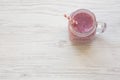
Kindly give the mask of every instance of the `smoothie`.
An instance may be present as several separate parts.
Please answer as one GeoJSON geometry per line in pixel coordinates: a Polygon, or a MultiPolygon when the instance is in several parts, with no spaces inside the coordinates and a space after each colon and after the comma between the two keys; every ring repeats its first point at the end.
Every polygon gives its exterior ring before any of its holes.
{"type": "Polygon", "coordinates": [[[75,22],[77,22],[77,24],[75,23],[71,24],[71,22],[69,22],[69,26],[68,26],[70,37],[71,40],[75,42],[86,42],[87,40],[87,42],[93,39],[96,32],[96,19],[93,13],[88,10],[83,9],[79,9],[81,10],[78,10],[74,12],[70,15],[71,20],[75,22]]]}

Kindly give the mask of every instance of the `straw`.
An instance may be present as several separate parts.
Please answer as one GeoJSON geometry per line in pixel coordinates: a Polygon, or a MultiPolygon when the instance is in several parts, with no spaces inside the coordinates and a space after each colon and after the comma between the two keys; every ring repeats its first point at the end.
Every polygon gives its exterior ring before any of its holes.
{"type": "Polygon", "coordinates": [[[69,16],[68,17],[65,13],[64,16],[64,17],[68,19],[68,21],[72,24],[78,24],[78,22],[73,19],[69,16]]]}

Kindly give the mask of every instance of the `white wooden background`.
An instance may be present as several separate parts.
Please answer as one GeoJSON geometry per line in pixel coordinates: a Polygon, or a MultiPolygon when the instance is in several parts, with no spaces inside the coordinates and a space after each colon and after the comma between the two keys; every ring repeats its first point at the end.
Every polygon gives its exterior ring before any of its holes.
{"type": "Polygon", "coordinates": [[[120,80],[120,0],[0,0],[0,80],[120,80]],[[64,13],[70,14],[70,13],[79,8],[83,8],[88,9],[95,13],[98,21],[106,22],[108,26],[105,33],[97,36],[95,40],[91,44],[81,45],[72,45],[68,38],[67,25],[67,20],[63,16],[64,13]]]}

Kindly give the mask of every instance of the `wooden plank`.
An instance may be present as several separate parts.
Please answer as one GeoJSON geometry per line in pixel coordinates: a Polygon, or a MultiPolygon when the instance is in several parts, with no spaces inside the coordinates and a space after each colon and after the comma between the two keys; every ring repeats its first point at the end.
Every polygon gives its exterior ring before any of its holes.
{"type": "Polygon", "coordinates": [[[120,0],[92,0],[93,1],[85,0],[59,0],[61,1],[53,0],[0,0],[0,80],[55,80],[53,79],[62,80],[116,80],[120,80],[120,62],[119,64],[120,56],[120,33],[119,29],[120,21],[120,0]],[[95,13],[98,21],[106,22],[108,26],[106,32],[100,35],[97,35],[95,40],[91,44],[81,45],[72,45],[68,37],[67,24],[67,20],[63,16],[64,13],[71,14],[69,13],[79,8],[84,8],[89,9],[95,13]]]}

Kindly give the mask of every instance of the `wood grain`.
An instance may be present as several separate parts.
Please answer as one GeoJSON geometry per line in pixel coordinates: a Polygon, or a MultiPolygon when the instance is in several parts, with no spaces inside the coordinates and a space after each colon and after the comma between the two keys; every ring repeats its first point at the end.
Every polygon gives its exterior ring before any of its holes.
{"type": "Polygon", "coordinates": [[[9,0],[0,0],[0,80],[57,80],[114,80],[120,80],[120,30],[119,32],[120,26],[120,0],[63,0],[9,0]],[[67,25],[67,20],[63,16],[64,13],[70,14],[70,13],[79,8],[85,8],[90,10],[94,12],[96,16],[98,21],[106,22],[108,27],[105,33],[100,35],[97,35],[95,40],[92,43],[84,45],[72,45],[68,38],[67,25]]]}

